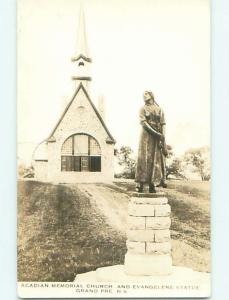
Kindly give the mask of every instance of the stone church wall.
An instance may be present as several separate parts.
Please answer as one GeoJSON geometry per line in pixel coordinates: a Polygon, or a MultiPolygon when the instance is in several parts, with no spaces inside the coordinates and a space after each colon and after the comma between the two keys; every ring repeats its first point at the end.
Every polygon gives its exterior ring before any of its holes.
{"type": "Polygon", "coordinates": [[[76,97],[60,123],[54,133],[55,140],[57,141],[48,143],[48,164],[47,181],[62,183],[79,182],[109,182],[113,180],[114,174],[114,167],[113,163],[114,157],[114,145],[105,143],[108,135],[82,89],[80,89],[76,97]],[[101,172],[61,172],[61,148],[65,140],[70,136],[78,133],[82,133],[89,134],[97,140],[101,148],[101,172]]]}
{"type": "Polygon", "coordinates": [[[40,181],[47,181],[47,170],[48,162],[46,161],[42,161],[36,160],[34,164],[35,172],[35,178],[40,181]]]}

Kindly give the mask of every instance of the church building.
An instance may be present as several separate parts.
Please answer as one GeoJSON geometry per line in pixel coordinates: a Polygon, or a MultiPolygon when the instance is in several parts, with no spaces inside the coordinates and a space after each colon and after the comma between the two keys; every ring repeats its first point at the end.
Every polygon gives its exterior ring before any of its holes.
{"type": "Polygon", "coordinates": [[[114,147],[115,141],[108,129],[103,118],[103,112],[99,112],[91,100],[88,89],[91,80],[90,73],[90,66],[92,61],[88,53],[84,14],[81,8],[80,13],[78,35],[78,45],[76,55],[72,58],[72,62],[77,66],[77,73],[72,78],[76,83],[76,89],[71,99],[50,135],[45,141],[38,145],[34,152],[34,157],[35,179],[42,181],[64,183],[89,182],[108,182],[113,180],[114,174],[114,147]]]}

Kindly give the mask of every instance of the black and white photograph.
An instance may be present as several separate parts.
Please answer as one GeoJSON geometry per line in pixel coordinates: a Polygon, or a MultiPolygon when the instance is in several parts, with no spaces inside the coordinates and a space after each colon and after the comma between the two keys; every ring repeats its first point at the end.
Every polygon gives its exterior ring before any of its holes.
{"type": "Polygon", "coordinates": [[[210,200],[211,168],[210,151],[210,0],[21,0],[17,0],[17,169],[18,177],[17,200],[17,261],[18,295],[23,298],[46,298],[50,297],[67,298],[189,297],[198,298],[211,296],[211,229],[210,200]]]}

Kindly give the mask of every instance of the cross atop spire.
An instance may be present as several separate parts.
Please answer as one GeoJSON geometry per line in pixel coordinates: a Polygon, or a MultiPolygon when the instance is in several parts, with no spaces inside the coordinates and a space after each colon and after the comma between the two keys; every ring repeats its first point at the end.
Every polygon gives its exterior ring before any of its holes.
{"type": "Polygon", "coordinates": [[[89,56],[88,46],[87,42],[86,29],[85,22],[85,18],[83,9],[82,4],[80,4],[78,30],[78,34],[77,45],[76,54],[72,59],[72,61],[77,61],[81,58],[86,61],[91,62],[91,58],[89,56]]]}

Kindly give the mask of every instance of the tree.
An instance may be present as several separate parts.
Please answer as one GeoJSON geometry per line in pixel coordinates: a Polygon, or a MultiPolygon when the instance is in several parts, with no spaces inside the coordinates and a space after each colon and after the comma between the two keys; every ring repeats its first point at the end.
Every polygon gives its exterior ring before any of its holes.
{"type": "Polygon", "coordinates": [[[25,164],[21,163],[18,167],[18,172],[19,178],[33,178],[34,176],[34,170],[33,166],[26,166],[25,164]]]}
{"type": "Polygon", "coordinates": [[[167,158],[172,158],[170,157],[174,156],[173,149],[171,145],[167,145],[167,158]]]}
{"type": "Polygon", "coordinates": [[[174,154],[172,146],[168,145],[167,146],[167,152],[168,152],[166,168],[166,178],[168,179],[169,176],[172,175],[176,177],[177,178],[185,178],[185,177],[182,173],[183,169],[182,165],[182,161],[181,159],[174,156],[174,154]]]}
{"type": "Polygon", "coordinates": [[[115,155],[117,156],[119,165],[123,166],[124,170],[123,171],[122,176],[126,178],[133,179],[135,178],[136,162],[136,160],[132,157],[133,153],[133,150],[128,146],[123,146],[118,150],[117,148],[115,151],[115,155]]]}
{"type": "Polygon", "coordinates": [[[166,166],[166,178],[168,179],[169,176],[172,175],[176,177],[177,178],[185,178],[185,177],[182,173],[183,167],[182,169],[182,164],[181,159],[175,157],[171,162],[171,163],[166,166]]]}
{"type": "Polygon", "coordinates": [[[189,165],[193,166],[194,170],[194,172],[198,173],[200,176],[202,181],[209,181],[211,177],[210,172],[210,152],[209,147],[201,147],[203,148],[199,148],[191,149],[185,152],[184,157],[184,161],[185,161],[187,165],[189,165]]]}

